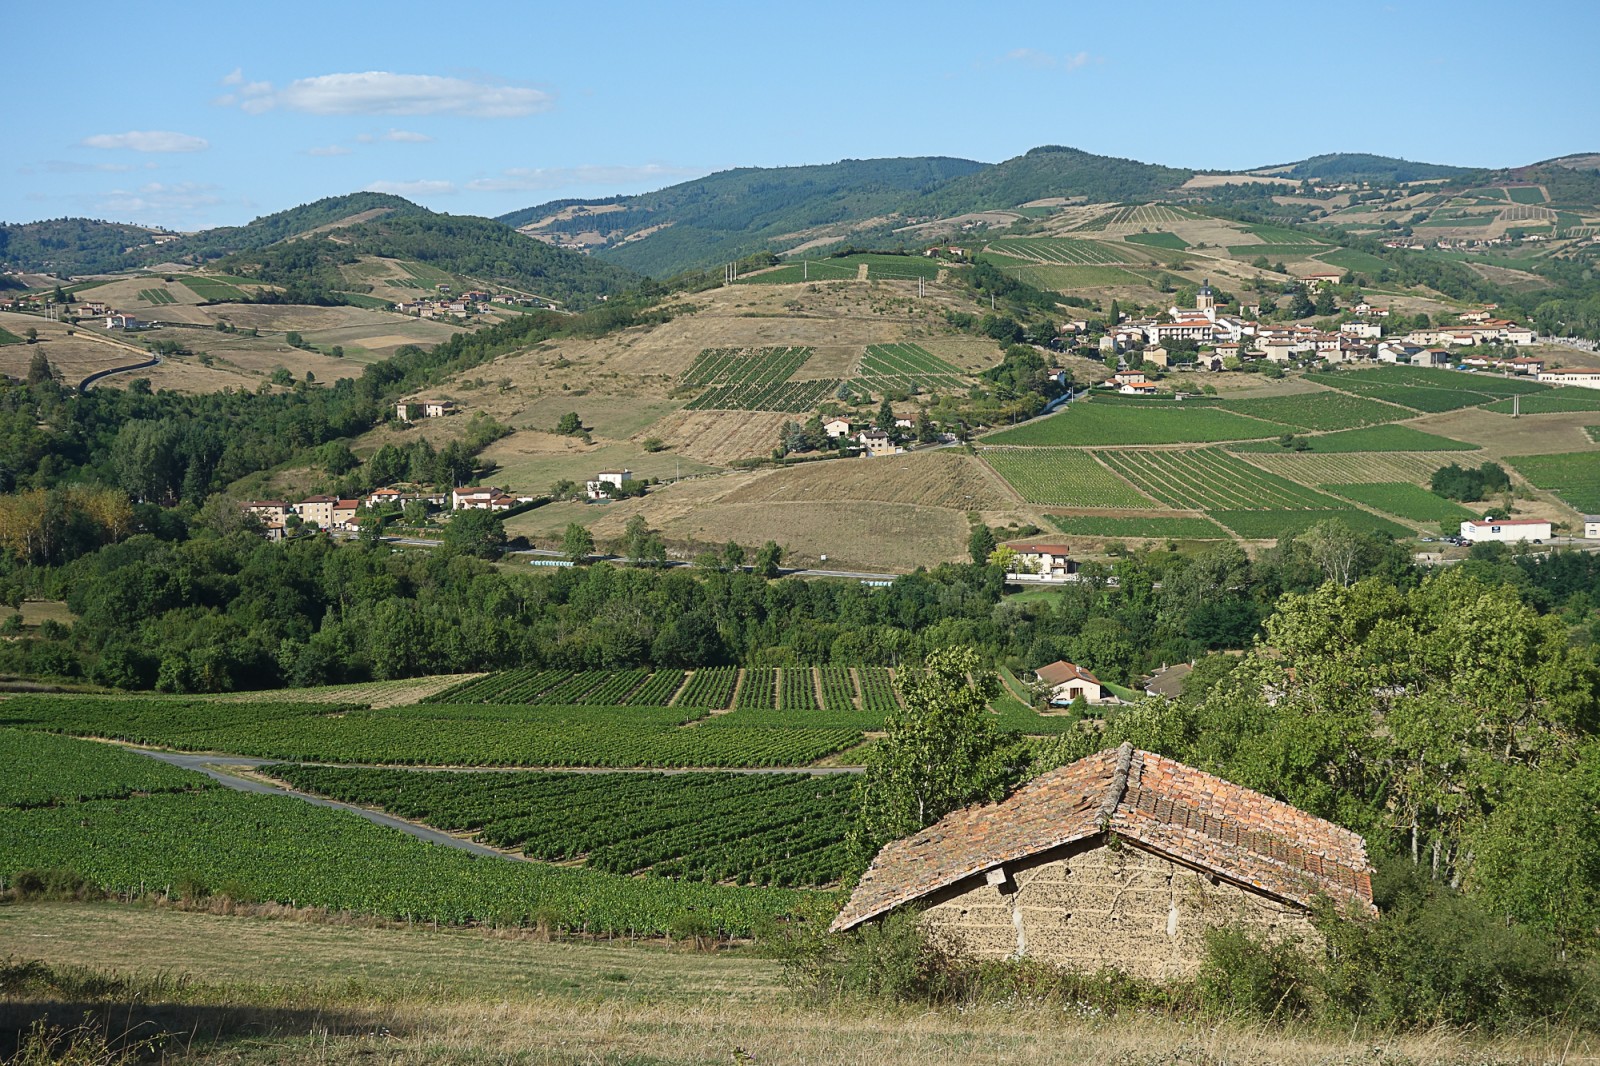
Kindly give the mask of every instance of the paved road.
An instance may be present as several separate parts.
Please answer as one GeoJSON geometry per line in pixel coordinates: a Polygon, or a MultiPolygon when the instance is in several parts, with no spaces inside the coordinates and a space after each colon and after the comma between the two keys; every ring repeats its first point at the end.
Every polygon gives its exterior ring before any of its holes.
{"type": "Polygon", "coordinates": [[[347,811],[376,824],[398,830],[426,842],[454,848],[480,856],[504,859],[510,861],[523,861],[521,856],[504,852],[376,811],[320,797],[230,773],[226,770],[227,765],[255,767],[268,764],[271,760],[253,759],[221,755],[193,755],[134,748],[138,753],[168,764],[200,772],[226,787],[248,793],[289,796],[314,805],[347,811]]]}

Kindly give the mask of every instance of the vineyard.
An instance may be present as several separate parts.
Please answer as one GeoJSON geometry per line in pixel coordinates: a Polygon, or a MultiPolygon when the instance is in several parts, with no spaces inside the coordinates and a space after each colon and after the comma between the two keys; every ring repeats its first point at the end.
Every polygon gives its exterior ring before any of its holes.
{"type": "Polygon", "coordinates": [[[1213,518],[1246,539],[1279,539],[1293,536],[1320,522],[1334,519],[1357,531],[1372,531],[1395,537],[1409,537],[1413,531],[1396,523],[1364,511],[1344,507],[1337,509],[1303,510],[1249,510],[1212,512],[1213,518]]]}
{"type": "Polygon", "coordinates": [[[1250,454],[1249,462],[1275,475],[1306,484],[1344,484],[1396,482],[1419,483],[1428,481],[1436,470],[1453,462],[1473,467],[1480,461],[1469,453],[1435,452],[1348,453],[1322,454],[1278,450],[1273,454],[1250,454]]]}
{"type": "Polygon", "coordinates": [[[1520,474],[1537,487],[1554,492],[1575,509],[1588,514],[1600,514],[1600,456],[1592,452],[1511,457],[1507,460],[1520,474]]]}
{"type": "Polygon", "coordinates": [[[1287,396],[1223,401],[1218,408],[1308,430],[1329,431],[1349,429],[1390,422],[1412,417],[1410,411],[1372,399],[1330,391],[1319,391],[1287,396]]]}
{"type": "Polygon", "coordinates": [[[1130,262],[1141,263],[1145,260],[1118,249],[1114,246],[1091,240],[1078,240],[1067,238],[1004,238],[990,243],[985,250],[998,255],[1040,263],[1064,265],[1119,265],[1130,262]]]}
{"type": "Polygon", "coordinates": [[[163,288],[157,289],[143,289],[138,292],[138,298],[157,306],[168,305],[177,303],[176,297],[169,291],[163,288]]]}
{"type": "Polygon", "coordinates": [[[784,668],[781,673],[781,686],[779,692],[779,711],[815,711],[819,710],[814,672],[809,668],[800,669],[784,668]]]}
{"type": "Polygon", "coordinates": [[[861,709],[867,712],[880,714],[889,712],[898,708],[899,704],[890,675],[889,670],[879,667],[856,668],[855,672],[859,682],[861,695],[861,709]]]}
{"type": "Polygon", "coordinates": [[[422,703],[445,704],[667,706],[683,682],[684,672],[635,670],[619,672],[523,669],[489,674],[427,697],[422,703]]]}
{"type": "Polygon", "coordinates": [[[1146,407],[1127,404],[1107,404],[1079,401],[1068,404],[1058,413],[987,436],[982,443],[993,445],[1045,446],[1124,445],[1227,442],[1276,437],[1294,428],[1251,418],[1211,406],[1175,406],[1146,407]]]}
{"type": "Polygon", "coordinates": [[[694,671],[689,681],[677,698],[679,706],[713,709],[723,709],[730,706],[739,677],[738,668],[720,667],[716,668],[701,668],[694,671]]]}
{"type": "Polygon", "coordinates": [[[1455,371],[1396,366],[1314,375],[1312,379],[1330,387],[1376,400],[1385,401],[1426,413],[1444,412],[1484,404],[1516,394],[1526,395],[1548,391],[1550,386],[1523,380],[1480,374],[1467,374],[1455,371]]]}
{"type": "Polygon", "coordinates": [[[203,300],[214,302],[236,302],[246,300],[246,293],[233,285],[214,277],[184,277],[177,279],[203,300]]]}
{"type": "Polygon", "coordinates": [[[1153,502],[1100,463],[1088,451],[1060,448],[984,448],[981,453],[983,459],[1030,503],[1046,505],[1111,508],[1150,508],[1153,502]]]}
{"type": "Polygon", "coordinates": [[[1348,484],[1326,484],[1321,487],[1326,490],[1384,512],[1415,522],[1457,521],[1474,517],[1472,512],[1458,504],[1411,483],[1399,482],[1368,482],[1348,484]]]}
{"type": "Polygon", "coordinates": [[[1208,518],[1193,516],[1171,516],[1129,517],[1073,514],[1075,515],[1048,515],[1049,520],[1064,533],[1071,535],[1125,538],[1184,539],[1227,539],[1227,533],[1208,518]]]}
{"type": "MultiPolygon", "coordinates": [[[[1387,453],[1437,452],[1465,452],[1477,449],[1477,445],[1423,432],[1406,425],[1387,424],[1371,427],[1330,433],[1303,439],[1311,452],[1329,454],[1374,452],[1387,453]]],[[[1230,446],[1231,452],[1284,454],[1284,450],[1275,442],[1265,441],[1230,446]]]]}
{"type": "Polygon", "coordinates": [[[1501,414],[1511,414],[1515,408],[1523,414],[1533,414],[1600,411],[1600,390],[1567,387],[1554,389],[1548,392],[1521,397],[1514,409],[1512,399],[1504,399],[1488,405],[1485,410],[1501,414]]]}
{"type": "Polygon", "coordinates": [[[620,936],[662,935],[691,912],[715,932],[746,936],[762,922],[791,912],[802,897],[789,891],[624,877],[595,871],[473,857],[459,850],[428,844],[373,824],[348,812],[315,807],[291,798],[212,790],[26,810],[0,809],[0,872],[9,875],[25,869],[70,869],[104,890],[129,894],[198,885],[242,898],[365,914],[396,920],[527,925],[547,921],[554,929],[620,936]]]}
{"type": "Polygon", "coordinates": [[[539,767],[753,767],[802,766],[860,743],[859,728],[808,728],[809,719],[790,720],[786,728],[742,728],[737,721],[722,729],[679,728],[706,713],[696,708],[456,705],[433,704],[380,710],[350,709],[330,714],[328,705],[229,705],[214,702],[152,698],[42,697],[18,697],[4,702],[2,724],[193,751],[212,751],[282,760],[401,765],[539,767]]]}
{"type": "Polygon", "coordinates": [[[624,774],[517,773],[494,775],[272,765],[263,770],[298,789],[366,807],[372,807],[449,832],[469,832],[480,842],[548,862],[573,863],[608,873],[759,885],[818,886],[836,883],[846,872],[845,836],[853,811],[851,778],[842,775],[624,774]]]}
{"type": "Polygon", "coordinates": [[[834,394],[841,383],[838,379],[789,381],[811,356],[813,349],[807,347],[729,348],[703,350],[680,381],[683,385],[704,388],[700,395],[685,406],[690,410],[742,410],[802,413],[812,410],[834,394]]]}
{"type": "Polygon", "coordinates": [[[818,671],[822,694],[823,709],[830,712],[840,712],[853,710],[858,707],[858,693],[853,674],[849,667],[822,667],[818,671]]]}
{"type": "Polygon", "coordinates": [[[138,793],[160,793],[198,790],[213,787],[208,779],[112,746],[72,740],[49,734],[0,729],[0,765],[6,768],[0,776],[0,807],[21,808],[43,807],[94,799],[119,799],[138,793]]]}
{"type": "Polygon", "coordinates": [[[962,371],[915,344],[902,343],[868,346],[865,352],[855,381],[868,390],[881,393],[887,391],[957,391],[966,387],[962,371]]]}
{"type": "Polygon", "coordinates": [[[777,668],[749,668],[744,670],[735,705],[736,709],[776,709],[778,673],[777,668]]]}
{"type": "Polygon", "coordinates": [[[1307,487],[1266,472],[1215,448],[1190,451],[1105,450],[1096,453],[1107,465],[1153,497],[1176,508],[1194,510],[1293,509],[1337,508],[1340,501],[1307,487]]]}

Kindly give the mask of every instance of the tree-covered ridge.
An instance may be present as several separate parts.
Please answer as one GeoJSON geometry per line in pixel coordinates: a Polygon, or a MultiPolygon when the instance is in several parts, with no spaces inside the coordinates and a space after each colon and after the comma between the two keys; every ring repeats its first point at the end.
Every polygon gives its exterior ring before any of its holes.
{"type": "Polygon", "coordinates": [[[388,216],[340,229],[335,236],[312,235],[229,256],[219,263],[221,269],[285,287],[289,292],[286,302],[320,302],[319,296],[352,286],[344,280],[339,268],[365,255],[414,260],[447,272],[520,289],[566,303],[587,304],[599,296],[618,293],[637,284],[640,279],[626,269],[540,242],[494,221],[473,216],[441,215],[419,209],[416,213],[388,216]]]}
{"type": "Polygon", "coordinates": [[[597,232],[614,239],[654,226],[668,227],[641,239],[601,251],[601,257],[658,277],[731,259],[774,246],[774,239],[819,226],[859,221],[902,210],[915,196],[984,167],[981,163],[943,156],[888,159],[844,160],[833,164],[775,168],[738,168],[645,194],[588,201],[560,200],[499,216],[498,221],[517,227],[540,221],[571,206],[622,206],[623,210],[581,214],[540,227],[547,233],[597,232]]]}
{"type": "Polygon", "coordinates": [[[1042,146],[1009,160],[955,180],[920,198],[906,208],[910,213],[951,215],[972,211],[1009,208],[1042,198],[1083,196],[1092,202],[1134,201],[1155,198],[1176,189],[1194,175],[1195,171],[1094,154],[1070,147],[1042,146]]]}
{"type": "Polygon", "coordinates": [[[1314,156],[1294,163],[1257,168],[1249,173],[1263,173],[1293,181],[1313,179],[1328,182],[1367,182],[1376,185],[1396,185],[1409,182],[1443,178],[1469,178],[1481,172],[1473,168],[1419,162],[1393,157],[1361,153],[1331,153],[1314,156]]]}
{"type": "Polygon", "coordinates": [[[154,248],[151,229],[145,227],[83,218],[61,218],[22,224],[0,223],[0,267],[12,269],[71,275],[113,271],[125,268],[137,260],[141,248],[154,248]]]}

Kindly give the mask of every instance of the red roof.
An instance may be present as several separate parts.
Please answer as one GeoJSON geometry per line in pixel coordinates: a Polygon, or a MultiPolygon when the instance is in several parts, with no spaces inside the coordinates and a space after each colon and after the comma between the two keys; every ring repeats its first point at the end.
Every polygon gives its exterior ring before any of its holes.
{"type": "Polygon", "coordinates": [[[1097,686],[1101,685],[1097,677],[1088,670],[1062,659],[1039,668],[1036,673],[1040,680],[1054,687],[1075,680],[1084,680],[1097,686]]]}
{"type": "Polygon", "coordinates": [[[1107,833],[1239,885],[1305,908],[1323,894],[1375,914],[1371,899],[1371,870],[1361,836],[1274,799],[1177,762],[1124,744],[1041,776],[1000,803],[957,810],[926,830],[883,847],[831,928],[840,932],[1004,865],[1107,833]]]}

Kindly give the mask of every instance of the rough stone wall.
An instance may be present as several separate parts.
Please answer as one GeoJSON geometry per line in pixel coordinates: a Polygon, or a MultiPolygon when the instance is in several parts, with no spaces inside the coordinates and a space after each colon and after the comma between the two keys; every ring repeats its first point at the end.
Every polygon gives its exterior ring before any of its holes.
{"type": "Polygon", "coordinates": [[[1214,882],[1203,873],[1126,843],[1115,848],[1097,840],[1011,869],[1006,884],[964,883],[937,899],[923,915],[924,926],[935,944],[975,959],[1000,959],[1025,955],[1054,965],[1089,971],[1111,966],[1139,978],[1162,980],[1193,975],[1203,957],[1205,928],[1232,924],[1276,938],[1294,935],[1315,943],[1319,938],[1305,912],[1223,881],[1214,882]]]}

